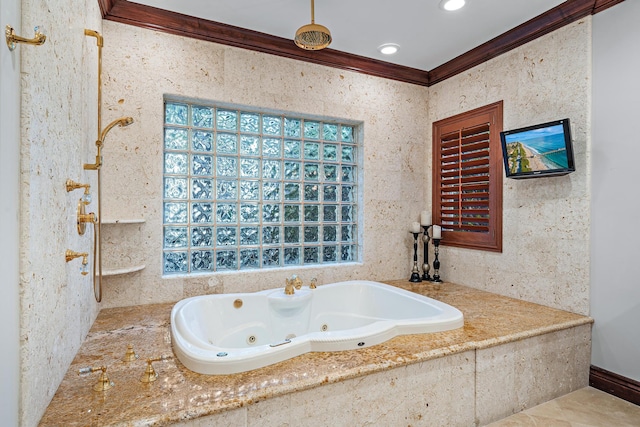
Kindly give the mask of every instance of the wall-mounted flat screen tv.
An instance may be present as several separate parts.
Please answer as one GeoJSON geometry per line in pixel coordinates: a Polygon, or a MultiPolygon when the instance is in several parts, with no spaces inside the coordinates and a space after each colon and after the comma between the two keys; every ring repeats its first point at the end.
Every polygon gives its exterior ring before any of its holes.
{"type": "Polygon", "coordinates": [[[502,132],[500,133],[505,169],[507,178],[519,179],[565,175],[575,170],[569,118],[526,127],[502,132]]]}

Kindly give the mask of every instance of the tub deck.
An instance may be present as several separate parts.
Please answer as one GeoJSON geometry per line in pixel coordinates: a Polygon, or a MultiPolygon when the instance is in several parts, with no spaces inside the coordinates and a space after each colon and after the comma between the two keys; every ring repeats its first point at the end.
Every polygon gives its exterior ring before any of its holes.
{"type": "Polygon", "coordinates": [[[474,350],[479,350],[592,323],[591,318],[454,284],[410,283],[405,280],[385,282],[444,302],[462,310],[465,320],[464,328],[429,334],[399,336],[371,348],[331,353],[309,353],[260,369],[240,374],[208,376],[189,371],[173,356],[169,327],[169,317],[173,303],[109,309],[101,311],[40,422],[41,426],[65,426],[168,425],[191,420],[322,385],[336,383],[394,368],[474,350]],[[95,392],[91,389],[98,377],[97,373],[79,377],[77,373],[81,367],[107,365],[108,375],[116,386],[105,392],[95,392]],[[146,369],[145,358],[170,355],[167,361],[154,362],[154,367],[159,376],[157,381],[145,384],[138,381],[146,369]],[[139,360],[126,363],[121,361],[129,343],[133,344],[139,360]]]}

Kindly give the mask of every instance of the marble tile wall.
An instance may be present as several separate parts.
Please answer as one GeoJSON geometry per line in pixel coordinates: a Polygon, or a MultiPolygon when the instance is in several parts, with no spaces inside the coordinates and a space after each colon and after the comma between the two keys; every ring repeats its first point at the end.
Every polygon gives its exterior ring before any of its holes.
{"type": "Polygon", "coordinates": [[[289,272],[281,271],[218,275],[205,279],[161,278],[161,206],[160,201],[162,96],[168,94],[360,120],[365,122],[364,197],[364,264],[330,269],[313,268],[301,275],[317,276],[321,282],[364,277],[375,279],[406,276],[412,243],[402,231],[430,201],[430,122],[503,99],[505,129],[566,117],[572,119],[577,172],[564,177],[504,182],[504,248],[502,254],[443,247],[442,274],[445,279],[579,313],[588,314],[589,258],[588,254],[589,206],[588,178],[590,90],[590,48],[591,18],[586,18],[428,89],[242,50],[106,22],[105,62],[106,102],[112,117],[135,115],[136,123],[105,144],[105,210],[110,217],[141,217],[148,220],[142,230],[146,269],[139,274],[108,279],[106,307],[176,300],[188,294],[185,287],[198,280],[197,288],[209,292],[253,291],[280,285],[289,272]]]}
{"type": "Polygon", "coordinates": [[[82,170],[82,164],[96,154],[93,145],[97,132],[97,52],[95,40],[84,37],[84,28],[101,29],[100,14],[95,0],[66,0],[47,7],[40,1],[22,1],[22,36],[32,37],[34,25],[44,26],[48,38],[43,46],[20,45],[22,75],[21,140],[21,192],[20,269],[21,329],[20,335],[21,383],[20,426],[36,426],[97,315],[98,307],[94,299],[90,276],[80,275],[80,259],[65,264],[65,249],[83,252],[91,251],[91,226],[83,237],[77,234],[75,219],[76,205],[83,192],[77,190],[68,194],[65,189],[65,179],[94,183],[96,178],[82,170]]]}
{"type": "Polygon", "coordinates": [[[364,125],[364,167],[362,177],[364,185],[364,203],[361,209],[364,253],[362,263],[328,268],[306,267],[297,271],[305,281],[315,276],[322,283],[358,278],[381,279],[403,277],[409,273],[412,247],[408,228],[425,206],[423,187],[427,170],[425,166],[425,140],[428,124],[423,118],[427,108],[427,88],[301,62],[105,21],[104,26],[105,39],[104,80],[105,123],[120,116],[133,116],[135,123],[127,128],[113,130],[105,142],[104,157],[103,218],[108,219],[144,218],[140,248],[146,268],[138,274],[109,278],[105,283],[105,307],[175,301],[194,293],[253,291],[281,286],[295,270],[286,269],[236,273],[219,273],[213,276],[162,278],[162,146],[163,96],[170,95],[362,121],[364,125]]]}
{"type": "MultiPolygon", "coordinates": [[[[429,123],[504,99],[504,130],[512,129],[558,119],[569,118],[571,122],[576,171],[566,176],[525,180],[503,179],[503,253],[495,253],[441,246],[441,276],[446,280],[533,302],[582,314],[589,313],[589,282],[590,256],[589,252],[590,204],[591,32],[591,17],[587,17],[431,87],[429,91],[429,123]]],[[[429,175],[426,198],[431,200],[429,175]]],[[[432,140],[429,128],[427,141],[432,140]]]]}

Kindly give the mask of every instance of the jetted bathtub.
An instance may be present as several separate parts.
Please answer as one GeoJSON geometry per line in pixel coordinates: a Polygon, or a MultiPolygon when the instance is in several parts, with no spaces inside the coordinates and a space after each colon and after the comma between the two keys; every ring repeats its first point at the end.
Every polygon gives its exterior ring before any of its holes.
{"type": "Polygon", "coordinates": [[[458,309],[436,300],[392,286],[370,281],[348,281],[320,286],[314,290],[304,287],[287,296],[282,288],[250,293],[206,295],[184,299],[174,306],[171,313],[171,329],[173,350],[180,361],[190,370],[204,374],[230,374],[252,370],[272,364],[312,351],[337,351],[357,349],[376,345],[399,335],[438,332],[463,327],[463,315],[458,309]]]}

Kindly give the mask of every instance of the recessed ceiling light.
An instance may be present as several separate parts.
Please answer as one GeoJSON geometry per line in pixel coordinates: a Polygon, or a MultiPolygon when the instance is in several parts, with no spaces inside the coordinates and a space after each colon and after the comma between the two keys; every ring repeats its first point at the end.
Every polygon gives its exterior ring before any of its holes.
{"type": "Polygon", "coordinates": [[[447,11],[454,11],[462,8],[465,4],[465,0],[441,0],[440,5],[441,8],[447,11]]]}
{"type": "Polygon", "coordinates": [[[398,52],[400,46],[398,44],[390,43],[385,43],[387,44],[379,45],[378,50],[383,54],[388,55],[392,55],[398,52]]]}

